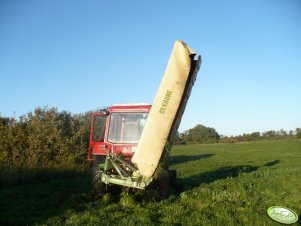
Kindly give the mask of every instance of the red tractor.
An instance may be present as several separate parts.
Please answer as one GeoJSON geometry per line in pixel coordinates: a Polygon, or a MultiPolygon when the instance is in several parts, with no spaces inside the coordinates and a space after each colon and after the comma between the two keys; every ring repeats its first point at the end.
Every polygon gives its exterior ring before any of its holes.
{"type": "Polygon", "coordinates": [[[104,110],[101,114],[97,113],[93,113],[88,155],[88,159],[93,161],[93,187],[99,194],[105,189],[109,190],[112,185],[118,185],[128,189],[141,189],[143,190],[151,184],[161,190],[163,196],[166,196],[171,175],[175,178],[175,171],[168,171],[168,158],[173,140],[177,131],[201,63],[201,56],[194,60],[195,54],[183,41],[176,41],[156,96],[152,105],[144,104],[115,105],[104,110]]]}
{"type": "Polygon", "coordinates": [[[131,173],[136,171],[137,169],[130,164],[131,159],[137,149],[137,145],[146,122],[147,117],[152,106],[148,104],[123,104],[121,105],[115,105],[108,108],[100,114],[95,112],[92,116],[92,123],[90,135],[90,140],[88,156],[88,160],[93,160],[93,166],[92,170],[93,176],[93,187],[96,192],[101,192],[104,188],[104,184],[118,184],[122,186],[126,186],[135,187],[134,184],[128,184],[123,180],[118,181],[118,178],[123,178],[131,173]],[[107,175],[106,180],[102,179],[102,175],[107,175]]]}

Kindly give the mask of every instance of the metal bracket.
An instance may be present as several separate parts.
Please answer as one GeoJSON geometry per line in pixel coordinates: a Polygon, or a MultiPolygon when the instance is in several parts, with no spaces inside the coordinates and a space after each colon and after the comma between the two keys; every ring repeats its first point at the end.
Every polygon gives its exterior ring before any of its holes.
{"type": "Polygon", "coordinates": [[[144,177],[139,173],[138,169],[122,159],[111,152],[107,154],[105,163],[104,172],[101,177],[101,181],[106,184],[115,184],[123,186],[135,188],[144,190],[143,189],[151,183],[153,179],[152,177],[150,178],[144,177]],[[117,171],[118,175],[110,175],[106,174],[106,170],[110,168],[112,167],[117,171]],[[118,164],[121,164],[125,167],[123,167],[118,164]]]}

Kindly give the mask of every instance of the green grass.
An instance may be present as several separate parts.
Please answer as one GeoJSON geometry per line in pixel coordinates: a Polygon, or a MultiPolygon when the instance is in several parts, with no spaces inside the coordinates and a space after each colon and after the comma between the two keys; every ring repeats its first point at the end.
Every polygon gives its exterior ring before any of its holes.
{"type": "Polygon", "coordinates": [[[274,205],[279,205],[291,208],[300,216],[301,210],[301,140],[280,140],[278,141],[266,141],[250,143],[176,146],[172,150],[172,155],[170,159],[171,169],[176,169],[178,174],[177,184],[172,188],[171,195],[165,200],[158,202],[154,202],[139,194],[127,194],[123,193],[118,196],[113,196],[106,193],[101,200],[94,200],[89,196],[90,182],[89,173],[80,171],[55,173],[54,175],[43,178],[37,177],[24,184],[6,186],[0,188],[0,224],[7,225],[12,224],[19,225],[23,224],[56,225],[197,225],[280,225],[269,218],[266,213],[267,208],[274,205]]]}

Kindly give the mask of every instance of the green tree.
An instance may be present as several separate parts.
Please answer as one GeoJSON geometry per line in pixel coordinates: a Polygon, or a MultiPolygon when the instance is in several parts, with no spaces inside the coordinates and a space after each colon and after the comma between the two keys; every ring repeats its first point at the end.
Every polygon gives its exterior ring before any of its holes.
{"type": "Polygon", "coordinates": [[[277,135],[276,131],[272,130],[264,132],[262,136],[264,137],[262,138],[272,138],[277,136],[277,135]]]}
{"type": "Polygon", "coordinates": [[[301,129],[300,128],[296,128],[296,136],[299,140],[301,137],[301,129]]]}
{"type": "Polygon", "coordinates": [[[183,141],[184,134],[183,133],[179,133],[177,130],[174,140],[174,142],[173,142],[175,145],[186,144],[184,140],[183,141]]]}
{"type": "Polygon", "coordinates": [[[184,141],[189,143],[217,143],[220,137],[219,136],[215,129],[207,127],[204,126],[199,124],[200,125],[195,126],[195,127],[184,132],[183,137],[184,141]]]}
{"type": "Polygon", "coordinates": [[[10,118],[0,116],[0,165],[5,166],[11,165],[12,163],[13,162],[11,152],[12,154],[13,140],[12,130],[11,128],[15,122],[15,120],[10,118]]]}

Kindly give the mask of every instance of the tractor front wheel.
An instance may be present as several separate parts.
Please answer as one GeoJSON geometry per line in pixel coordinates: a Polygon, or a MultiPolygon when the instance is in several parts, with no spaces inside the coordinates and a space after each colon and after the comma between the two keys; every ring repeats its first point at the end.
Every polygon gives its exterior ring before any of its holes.
{"type": "Polygon", "coordinates": [[[92,194],[95,198],[99,198],[105,191],[106,190],[105,185],[101,180],[101,177],[103,172],[100,168],[99,165],[105,161],[105,156],[96,156],[95,159],[92,164],[92,194]]]}

